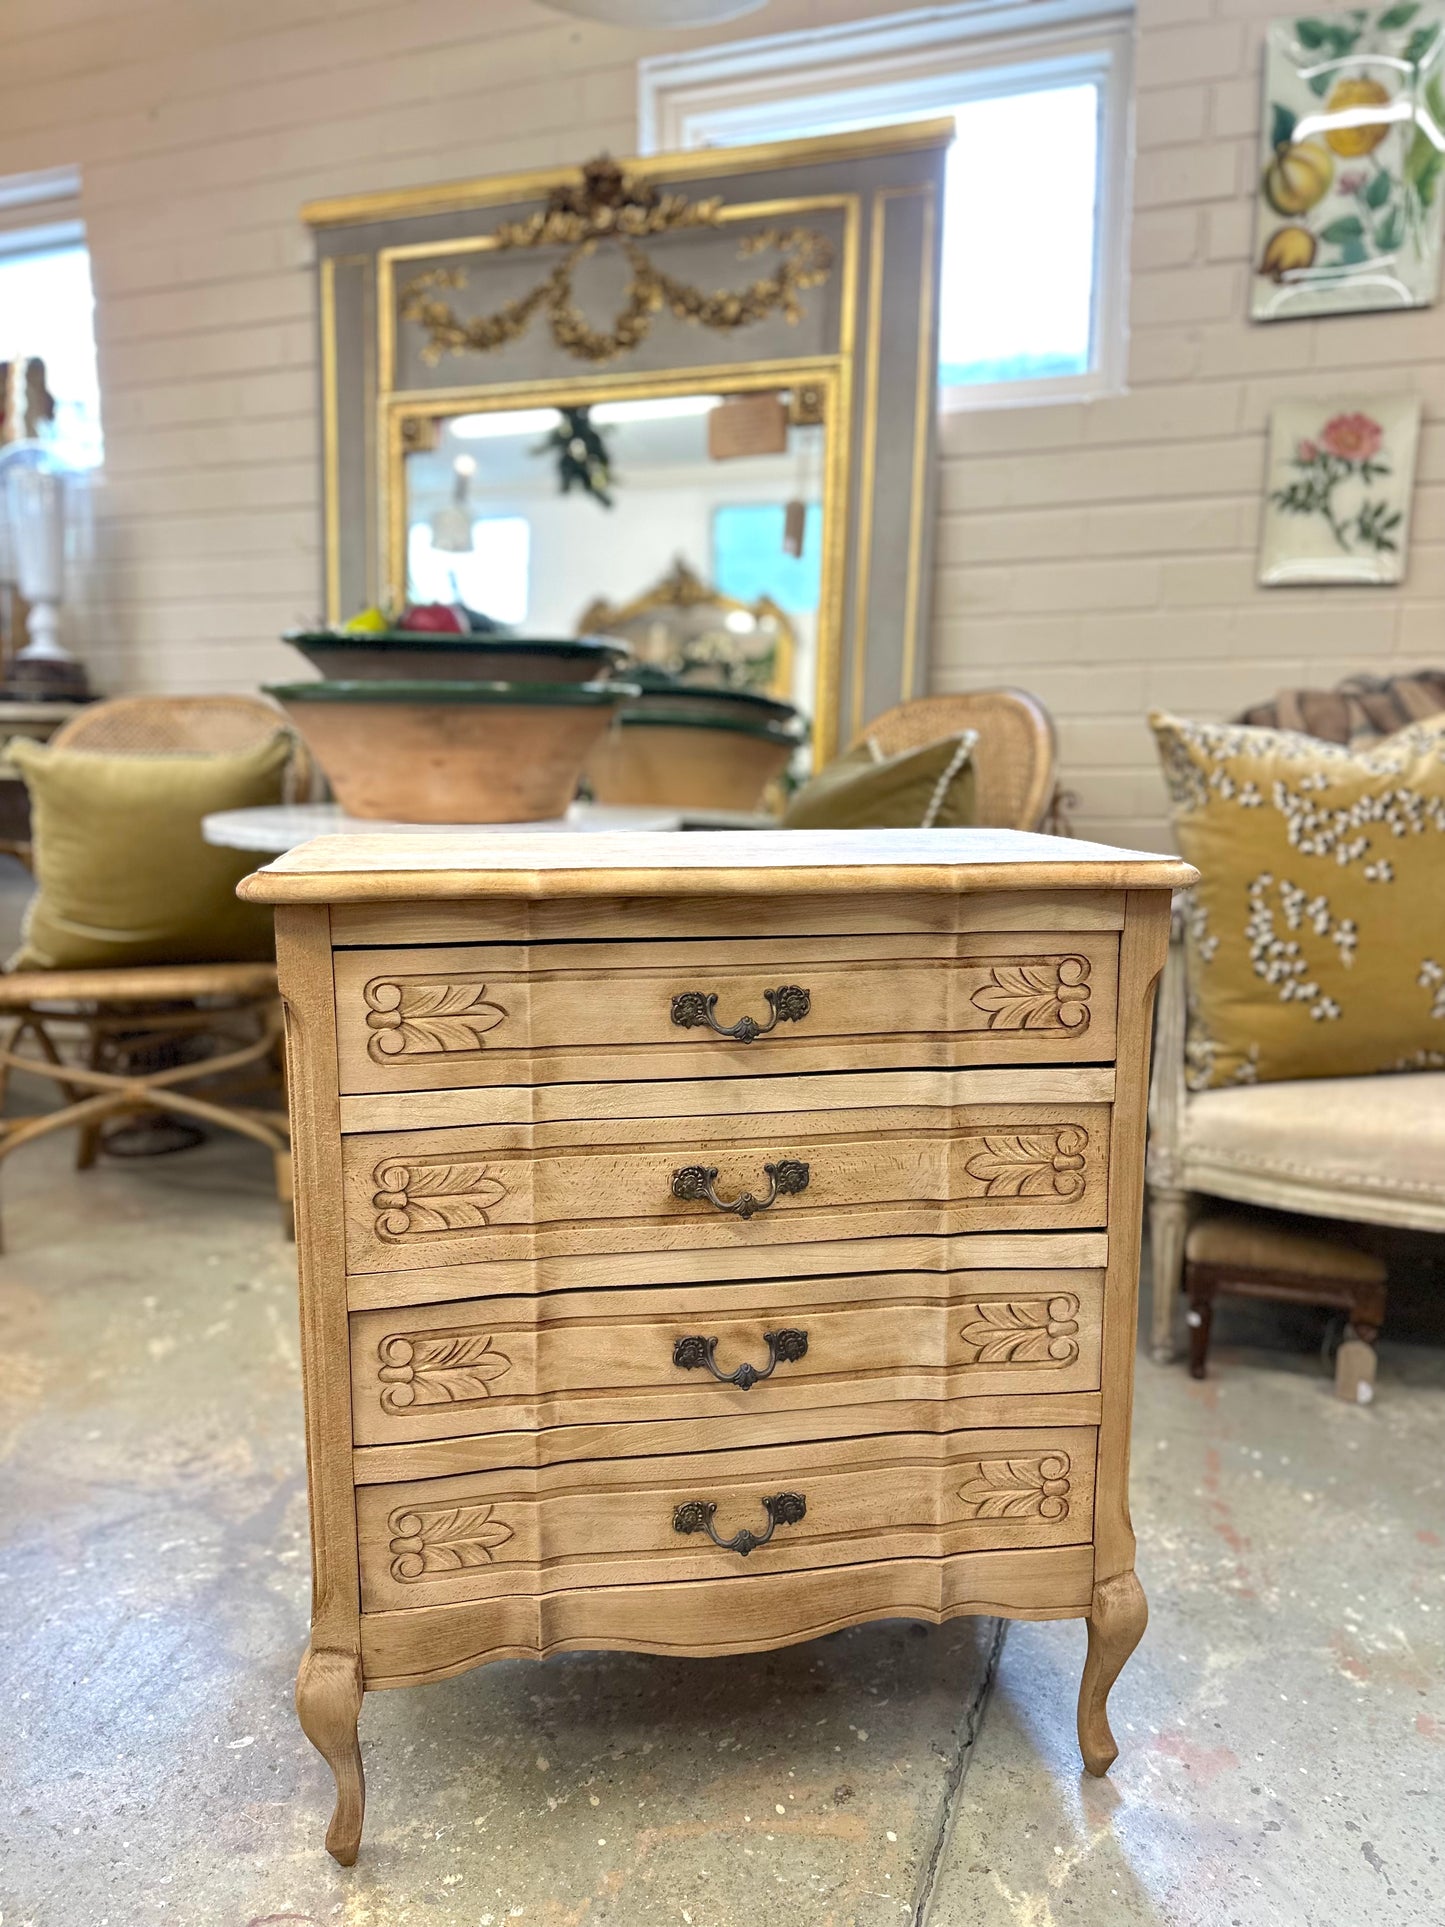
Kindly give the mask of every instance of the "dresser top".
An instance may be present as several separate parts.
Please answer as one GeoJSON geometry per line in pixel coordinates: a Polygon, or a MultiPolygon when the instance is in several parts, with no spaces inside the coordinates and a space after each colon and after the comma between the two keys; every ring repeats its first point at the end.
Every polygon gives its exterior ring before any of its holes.
{"type": "Polygon", "coordinates": [[[897,890],[950,893],[1021,889],[1175,889],[1194,883],[1198,872],[1176,857],[1029,833],[996,829],[564,834],[476,832],[439,828],[317,837],[242,880],[238,894],[248,901],[276,904],[318,904],[447,899],[860,893],[897,890]]]}

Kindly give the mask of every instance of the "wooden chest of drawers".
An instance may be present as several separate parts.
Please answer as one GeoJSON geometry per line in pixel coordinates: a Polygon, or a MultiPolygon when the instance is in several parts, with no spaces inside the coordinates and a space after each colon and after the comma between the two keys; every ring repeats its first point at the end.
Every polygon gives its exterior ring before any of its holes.
{"type": "Polygon", "coordinates": [[[1126,1497],[1149,1017],[1167,940],[1169,892],[1194,874],[1175,860],[1001,831],[619,837],[431,834],[319,839],[247,880],[242,894],[276,906],[294,1129],[314,1579],[313,1630],[296,1689],[301,1722],[337,1778],[328,1848],[348,1864],[358,1851],[364,1798],[356,1730],[364,1690],[440,1679],[493,1658],[588,1647],[708,1654],[760,1649],[878,1616],[1086,1616],[1090,1640],[1077,1717],[1085,1765],[1103,1773],[1114,1757],[1105,1697],[1145,1626],[1126,1497]]]}

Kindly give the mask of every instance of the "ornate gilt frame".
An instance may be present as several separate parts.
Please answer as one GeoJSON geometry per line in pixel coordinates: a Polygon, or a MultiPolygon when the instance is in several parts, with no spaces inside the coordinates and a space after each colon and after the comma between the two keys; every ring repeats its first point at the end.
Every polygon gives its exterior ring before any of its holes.
{"type": "MultiPolygon", "coordinates": [[[[632,178],[670,183],[724,177],[732,188],[719,211],[719,225],[830,215],[842,226],[837,266],[837,333],[829,351],[631,371],[622,363],[597,373],[561,369],[546,378],[405,387],[398,384],[397,280],[413,261],[485,255],[497,246],[490,233],[438,233],[438,218],[536,201],[578,175],[575,167],[311,204],[302,214],[319,231],[325,566],[328,620],[348,614],[342,502],[342,423],[349,408],[353,449],[357,446],[355,379],[344,380],[338,330],[338,274],[368,309],[370,405],[366,417],[367,599],[405,593],[405,423],[453,414],[576,404],[601,398],[646,399],[705,390],[721,394],[807,386],[819,394],[827,430],[823,480],[823,544],[813,739],[820,763],[880,708],[917,692],[923,665],[931,529],[937,218],[942,156],[953,127],[946,120],[752,148],[645,157],[620,163],[632,178]],[[896,390],[887,399],[888,420],[909,416],[905,472],[886,472],[900,437],[881,445],[877,430],[900,322],[911,332],[906,408],[896,390]],[[733,199],[750,175],[799,173],[820,190],[733,199]],[[902,237],[901,210],[916,211],[903,271],[888,252],[902,237]],[[899,291],[910,279],[911,307],[898,312],[899,291]],[[824,167],[839,172],[847,184],[817,179],[824,167]],[[405,224],[424,224],[425,238],[411,239],[405,224]],[[899,578],[880,585],[880,566],[899,578]]],[[[468,366],[485,373],[487,357],[472,355],[468,366]]]]}
{"type": "Polygon", "coordinates": [[[579,633],[622,634],[620,626],[661,611],[698,607],[743,613],[758,619],[766,617],[776,625],[779,637],[773,682],[768,692],[786,700],[791,689],[791,673],[798,639],[794,624],[782,607],[766,594],[751,603],[723,593],[695,577],[682,556],[651,588],[623,604],[610,604],[604,598],[594,601],[579,619],[579,633]],[[688,593],[679,594],[679,578],[685,575],[688,593]],[[699,593],[692,595],[691,586],[695,581],[699,593]]]}

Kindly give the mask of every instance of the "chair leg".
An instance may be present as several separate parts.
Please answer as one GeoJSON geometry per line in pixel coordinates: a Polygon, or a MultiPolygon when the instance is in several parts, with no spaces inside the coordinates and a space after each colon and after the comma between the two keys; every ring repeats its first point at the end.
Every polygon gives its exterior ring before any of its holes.
{"type": "MultiPolygon", "coordinates": [[[[93,1123],[80,1129],[77,1139],[75,1166],[77,1172],[92,1169],[97,1161],[101,1139],[100,1124],[93,1123]]],[[[100,1027],[93,1021],[89,1028],[89,1044],[86,1061],[90,1070],[99,1070],[101,1066],[100,1027]]]]}
{"type": "Polygon", "coordinates": [[[1189,1330],[1189,1375],[1199,1381],[1206,1377],[1208,1351],[1210,1342],[1216,1285],[1195,1266],[1185,1265],[1184,1283],[1189,1305],[1186,1320],[1189,1330]]]}
{"type": "Polygon", "coordinates": [[[1175,1302],[1180,1291],[1190,1204],[1188,1192],[1151,1186],[1149,1196],[1150,1235],[1152,1262],[1151,1353],[1156,1362],[1167,1363],[1175,1356],[1174,1335],[1175,1302]]]}

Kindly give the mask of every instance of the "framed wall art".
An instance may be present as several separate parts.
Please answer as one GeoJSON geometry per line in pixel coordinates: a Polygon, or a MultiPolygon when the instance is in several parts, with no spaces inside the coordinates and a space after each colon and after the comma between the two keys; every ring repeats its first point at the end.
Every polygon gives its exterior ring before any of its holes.
{"type": "Polygon", "coordinates": [[[1417,398],[1400,397],[1381,400],[1293,401],[1276,406],[1271,421],[1268,477],[1262,526],[1259,577],[1264,586],[1335,584],[1390,585],[1404,579],[1413,481],[1421,410],[1417,398]]]}
{"type": "Polygon", "coordinates": [[[1386,8],[1275,21],[1267,32],[1251,315],[1257,320],[1430,305],[1437,297],[1440,275],[1442,192],[1445,169],[1445,8],[1402,0],[1386,8]]]}

